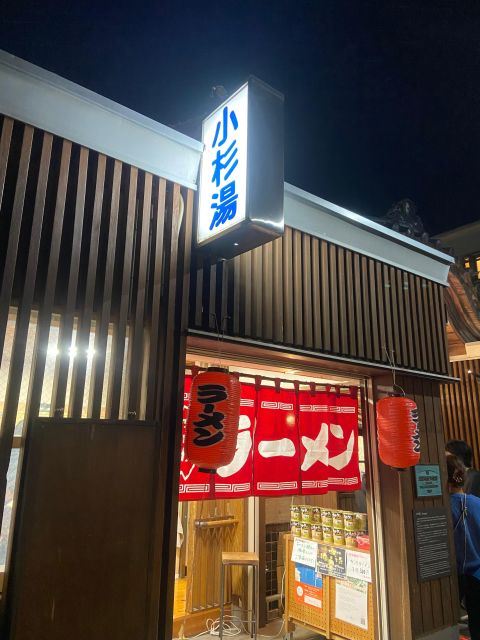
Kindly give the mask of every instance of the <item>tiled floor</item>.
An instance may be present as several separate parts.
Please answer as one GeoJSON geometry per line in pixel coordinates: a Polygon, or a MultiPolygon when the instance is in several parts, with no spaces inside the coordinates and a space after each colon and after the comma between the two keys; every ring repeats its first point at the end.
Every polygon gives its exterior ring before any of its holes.
{"type": "MultiPolygon", "coordinates": [[[[271,623],[264,628],[261,629],[257,636],[258,640],[283,640],[290,637],[284,632],[282,621],[278,620],[271,623]]],[[[312,632],[305,629],[298,628],[293,635],[293,640],[324,640],[324,636],[312,634],[312,632]]],[[[242,633],[234,636],[224,634],[224,640],[233,637],[239,640],[250,640],[250,634],[242,633]]],[[[206,633],[199,636],[194,636],[200,640],[209,640],[218,639],[218,635],[211,635],[206,633]]]]}

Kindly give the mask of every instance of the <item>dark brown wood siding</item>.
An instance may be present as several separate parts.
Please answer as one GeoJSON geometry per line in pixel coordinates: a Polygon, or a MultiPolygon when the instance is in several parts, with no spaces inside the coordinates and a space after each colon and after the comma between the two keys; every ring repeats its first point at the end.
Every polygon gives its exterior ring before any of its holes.
{"type": "MultiPolygon", "coordinates": [[[[180,419],[185,349],[193,203],[193,192],[165,179],[9,118],[0,116],[0,354],[4,347],[10,313],[14,317],[6,391],[0,399],[0,505],[4,503],[7,473],[13,445],[22,447],[15,429],[22,381],[29,384],[28,398],[23,408],[25,425],[30,425],[41,413],[57,420],[88,418],[99,420],[131,419],[155,424],[155,465],[152,492],[155,511],[148,514],[152,544],[148,574],[148,601],[145,605],[149,638],[155,638],[158,625],[161,637],[167,637],[172,615],[162,615],[171,596],[174,571],[165,559],[174,557],[180,429],[173,428],[180,419]],[[48,367],[47,348],[52,327],[59,333],[54,364],[48,367]],[[36,333],[33,353],[27,353],[27,336],[32,330],[36,333]],[[45,388],[52,388],[46,403],[45,388]]],[[[11,601],[3,594],[2,603],[11,601]]]]}
{"type": "Polygon", "coordinates": [[[397,366],[407,369],[449,375],[445,338],[443,286],[290,228],[286,228],[284,237],[233,260],[211,265],[199,257],[191,273],[191,301],[189,328],[214,333],[221,324],[228,335],[375,363],[388,364],[387,352],[394,355],[397,366]]]}
{"type": "MultiPolygon", "coordinates": [[[[431,507],[442,507],[446,509],[450,525],[449,530],[451,557],[454,564],[453,533],[449,497],[446,487],[446,470],[442,415],[439,383],[417,377],[401,376],[396,381],[418,405],[421,446],[421,464],[440,464],[444,490],[442,497],[420,499],[416,497],[414,472],[412,468],[402,472],[394,471],[379,462],[385,549],[391,640],[400,640],[410,636],[410,628],[414,639],[442,628],[456,625],[458,618],[458,592],[456,575],[454,569],[451,576],[420,583],[417,578],[413,510],[431,507]]],[[[375,401],[385,395],[391,388],[391,376],[383,376],[373,379],[375,401]]]]}
{"type": "Polygon", "coordinates": [[[446,440],[464,440],[472,447],[473,455],[473,466],[478,469],[480,464],[480,359],[451,362],[453,376],[460,379],[459,383],[446,384],[441,387],[442,408],[446,440]]]}

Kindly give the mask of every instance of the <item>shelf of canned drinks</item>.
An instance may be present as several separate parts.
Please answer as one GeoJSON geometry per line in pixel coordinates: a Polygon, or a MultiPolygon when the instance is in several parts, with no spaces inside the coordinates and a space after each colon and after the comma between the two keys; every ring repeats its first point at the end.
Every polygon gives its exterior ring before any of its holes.
{"type": "Polygon", "coordinates": [[[305,505],[291,505],[291,533],[295,536],[316,541],[343,546],[350,548],[357,548],[366,550],[370,549],[367,514],[305,505]]]}

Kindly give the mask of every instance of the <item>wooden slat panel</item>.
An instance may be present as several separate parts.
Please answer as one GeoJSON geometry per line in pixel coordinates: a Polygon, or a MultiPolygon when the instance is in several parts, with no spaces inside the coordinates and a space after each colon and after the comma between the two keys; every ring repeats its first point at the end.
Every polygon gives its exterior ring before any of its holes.
{"type": "Polygon", "coordinates": [[[274,341],[280,343],[284,341],[283,320],[283,316],[280,310],[283,309],[283,271],[282,267],[283,263],[283,246],[282,239],[278,238],[273,243],[273,307],[274,311],[273,326],[274,341]]]}
{"type": "Polygon", "coordinates": [[[380,335],[381,362],[387,362],[387,351],[388,347],[387,340],[387,329],[384,292],[385,287],[383,279],[383,268],[382,263],[375,263],[376,277],[376,288],[377,294],[378,312],[380,335]]]}
{"type": "Polygon", "coordinates": [[[1,137],[0,138],[0,212],[1,210],[5,181],[11,139],[13,128],[13,120],[7,117],[6,116],[3,120],[1,137]]]}
{"type": "Polygon", "coordinates": [[[430,306],[428,296],[428,284],[426,280],[421,278],[422,304],[423,314],[425,326],[425,337],[427,353],[427,361],[429,370],[434,372],[435,366],[432,345],[433,336],[435,330],[432,324],[432,320],[430,313],[430,306]]]}
{"type": "Polygon", "coordinates": [[[401,275],[402,281],[402,291],[404,303],[405,317],[405,325],[408,347],[407,363],[409,367],[415,367],[415,357],[416,355],[414,341],[414,332],[412,320],[412,313],[410,289],[408,274],[403,271],[401,275]]]}
{"type": "Polygon", "coordinates": [[[79,327],[76,338],[76,356],[73,363],[73,367],[71,387],[70,413],[73,418],[80,418],[82,413],[87,363],[87,351],[89,343],[93,310],[100,232],[106,164],[106,157],[100,153],[98,159],[92,225],[85,297],[83,312],[80,316],[79,327]]]}
{"type": "Polygon", "coordinates": [[[340,347],[341,353],[346,354],[349,352],[348,337],[347,308],[347,304],[346,300],[347,296],[345,266],[345,251],[342,247],[338,247],[337,251],[338,263],[338,278],[339,300],[339,308],[338,319],[340,327],[340,334],[341,340],[340,347]]]}
{"type": "Polygon", "coordinates": [[[433,292],[435,313],[433,321],[436,327],[436,333],[437,341],[435,345],[439,360],[439,370],[445,373],[448,373],[448,368],[445,347],[445,341],[446,333],[442,315],[443,297],[443,293],[440,288],[440,285],[431,282],[433,292]]]}
{"type": "Polygon", "coordinates": [[[408,278],[411,315],[412,330],[416,368],[424,368],[421,352],[421,341],[420,326],[416,294],[416,288],[415,275],[409,274],[408,278]]]}
{"type": "MultiPolygon", "coordinates": [[[[109,220],[105,273],[103,287],[103,295],[100,319],[97,324],[94,347],[95,351],[94,365],[92,369],[90,394],[91,400],[91,417],[100,416],[102,396],[105,376],[105,364],[108,334],[112,301],[115,259],[119,210],[120,187],[122,170],[122,165],[119,161],[115,161],[114,165],[111,202],[109,220]]],[[[127,227],[127,234],[130,232],[127,227]]]]}
{"type": "Polygon", "coordinates": [[[313,348],[313,324],[312,301],[312,273],[311,250],[311,237],[307,234],[302,234],[302,268],[303,298],[303,346],[309,349],[313,348]]]}
{"type": "Polygon", "coordinates": [[[128,415],[132,417],[140,419],[141,413],[141,403],[142,373],[144,353],[144,332],[146,288],[147,280],[148,252],[152,199],[152,174],[145,174],[141,229],[140,249],[139,253],[140,259],[138,273],[137,295],[135,308],[131,356],[129,376],[128,415]]]}
{"type": "MultiPolygon", "coordinates": [[[[302,349],[343,355],[354,359],[388,363],[387,354],[393,354],[397,365],[407,368],[443,373],[441,355],[446,353],[438,344],[440,337],[443,344],[445,328],[434,296],[442,291],[426,280],[422,288],[420,278],[291,228],[287,227],[283,238],[241,255],[233,265],[237,264],[225,290],[228,309],[236,309],[228,333],[265,342],[280,343],[287,346],[292,344],[302,349]],[[276,309],[282,309],[283,322],[276,323],[276,309]],[[246,329],[250,318],[251,330],[246,329]]],[[[214,303],[212,297],[221,295],[220,277],[215,275],[216,288],[212,273],[210,287],[204,285],[203,306],[219,309],[219,299],[214,303]]],[[[195,326],[213,332],[212,323],[203,318],[199,327],[197,309],[195,326]]],[[[212,268],[204,266],[203,280],[212,268]]],[[[193,286],[200,286],[198,273],[193,286]]],[[[192,297],[199,306],[199,293],[192,297]]]]}
{"type": "Polygon", "coordinates": [[[23,213],[24,203],[29,167],[33,136],[33,128],[29,126],[25,126],[24,131],[13,205],[7,250],[3,275],[0,293],[0,353],[3,352],[4,343],[10,303],[17,259],[18,246],[23,213]]]}
{"type": "Polygon", "coordinates": [[[262,266],[262,247],[258,247],[253,250],[252,263],[252,336],[261,340],[263,329],[263,299],[262,266]]]}
{"type": "Polygon", "coordinates": [[[283,239],[283,296],[284,304],[283,308],[284,324],[284,340],[285,344],[294,344],[294,339],[293,296],[292,282],[293,284],[293,267],[292,263],[293,257],[293,245],[292,230],[286,227],[283,239]]]}
{"type": "Polygon", "coordinates": [[[43,138],[39,173],[37,183],[32,223],[30,233],[28,253],[23,291],[19,307],[11,357],[8,379],[0,431],[0,497],[5,497],[8,470],[18,408],[27,343],[27,338],[34,297],[43,220],[53,138],[50,134],[44,133],[43,138]]]}
{"type": "Polygon", "coordinates": [[[365,340],[365,353],[368,360],[373,359],[373,347],[372,324],[371,315],[372,317],[372,308],[373,302],[370,293],[368,273],[368,260],[365,256],[361,256],[362,287],[363,309],[364,332],[365,340]]]}
{"type": "MultiPolygon", "coordinates": [[[[110,384],[108,389],[107,404],[107,417],[118,419],[120,412],[120,401],[121,393],[126,331],[129,308],[133,251],[133,241],[134,235],[132,231],[135,225],[137,184],[138,180],[138,169],[131,167],[129,171],[129,184],[125,244],[123,262],[120,308],[117,321],[114,326],[112,343],[110,384]]],[[[92,384],[97,388],[97,392],[91,393],[92,403],[90,410],[92,417],[98,418],[101,410],[101,396],[99,397],[100,384],[96,383],[97,374],[94,366],[92,373],[92,384]]],[[[108,322],[109,311],[105,307],[105,318],[108,322]]],[[[101,376],[102,369],[100,369],[97,376],[101,376]]],[[[96,332],[98,337],[100,332],[96,332]]]]}
{"type": "Polygon", "coordinates": [[[294,230],[293,233],[293,309],[294,331],[294,344],[300,346],[303,344],[303,311],[302,307],[303,303],[302,288],[302,239],[300,231],[294,230]]]}
{"type": "Polygon", "coordinates": [[[353,262],[353,255],[349,250],[346,254],[346,277],[347,311],[348,324],[349,346],[349,353],[357,353],[356,322],[356,311],[354,291],[353,262]]]}
{"type": "Polygon", "coordinates": [[[332,333],[330,308],[329,273],[329,250],[327,242],[321,239],[320,244],[320,271],[321,293],[322,317],[322,327],[323,347],[325,351],[332,351],[332,333]]]}
{"type": "Polygon", "coordinates": [[[335,354],[340,352],[340,324],[338,321],[339,314],[338,309],[338,294],[339,284],[337,274],[337,247],[332,244],[329,247],[329,277],[330,299],[330,317],[332,341],[332,350],[335,354]]]}
{"type": "Polygon", "coordinates": [[[158,362],[158,354],[161,326],[162,326],[161,301],[163,286],[164,235],[165,223],[165,207],[166,181],[163,179],[159,179],[156,206],[154,213],[155,229],[154,262],[153,285],[152,307],[150,328],[149,361],[150,365],[148,369],[147,384],[146,412],[145,416],[147,420],[153,420],[154,416],[157,399],[155,393],[157,386],[157,378],[158,374],[157,367],[151,364],[158,362]]]}
{"type": "Polygon", "coordinates": [[[357,254],[353,254],[354,293],[356,314],[356,326],[357,348],[358,357],[365,358],[364,319],[363,315],[364,313],[362,295],[362,280],[360,256],[357,254]]]}
{"type": "Polygon", "coordinates": [[[455,387],[457,402],[454,410],[458,412],[458,429],[457,427],[458,438],[465,440],[469,443],[478,458],[478,453],[480,450],[480,437],[478,429],[479,407],[479,385],[475,377],[475,369],[478,361],[466,361],[456,363],[456,368],[455,373],[459,376],[461,380],[455,387]]]}
{"type": "Polygon", "coordinates": [[[244,336],[250,336],[252,333],[252,253],[250,252],[241,255],[241,300],[243,303],[241,307],[244,311],[242,315],[240,312],[240,330],[244,336]]]}
{"type": "Polygon", "coordinates": [[[408,321],[405,312],[405,293],[403,287],[403,273],[399,269],[395,270],[394,277],[396,281],[396,291],[398,311],[399,334],[400,344],[400,362],[402,366],[408,367],[408,321]]]}
{"type": "Polygon", "coordinates": [[[396,363],[402,363],[402,351],[400,333],[403,329],[399,322],[399,311],[397,289],[396,271],[393,267],[389,267],[389,276],[391,309],[393,338],[393,347],[395,351],[395,359],[396,363]]]}
{"type": "Polygon", "coordinates": [[[422,369],[428,370],[429,365],[428,358],[426,340],[426,335],[425,316],[423,307],[422,280],[418,276],[414,276],[418,319],[420,331],[420,346],[422,357],[422,369]]]}
{"type": "Polygon", "coordinates": [[[372,333],[373,351],[373,359],[380,362],[382,358],[381,350],[381,344],[380,327],[378,315],[378,300],[376,274],[376,264],[372,259],[368,259],[368,276],[370,296],[372,319],[372,325],[371,329],[372,333]]]}
{"type": "Polygon", "coordinates": [[[320,248],[318,238],[312,237],[312,244],[311,254],[312,260],[312,271],[313,323],[314,348],[320,350],[323,348],[322,328],[322,317],[321,296],[320,275],[319,271],[320,263],[320,248]]]}
{"type": "MultiPolygon", "coordinates": [[[[393,318],[392,313],[391,292],[390,271],[388,265],[383,265],[383,290],[384,308],[386,332],[386,346],[390,357],[392,357],[392,351],[395,351],[395,343],[393,329],[393,318]]],[[[397,353],[393,354],[395,362],[397,361],[397,353]]]]}
{"type": "Polygon", "coordinates": [[[63,141],[62,148],[52,231],[45,290],[38,318],[34,352],[36,356],[33,367],[32,381],[29,390],[29,398],[27,402],[27,414],[24,421],[28,424],[30,416],[37,417],[39,413],[47,352],[45,347],[48,343],[59,265],[59,258],[64,218],[67,187],[72,145],[69,141],[63,141]]]}
{"type": "Polygon", "coordinates": [[[87,171],[89,155],[89,151],[82,147],[80,151],[80,156],[77,180],[77,188],[75,208],[74,226],[66,303],[61,317],[58,344],[59,354],[56,361],[50,415],[64,416],[68,372],[70,360],[70,351],[72,339],[77,293],[83,225],[87,171]]]}
{"type": "Polygon", "coordinates": [[[241,303],[240,295],[241,283],[241,256],[236,256],[233,260],[233,279],[232,283],[233,289],[233,335],[240,335],[240,325],[241,303]]]}
{"type": "Polygon", "coordinates": [[[275,312],[273,306],[273,292],[272,288],[273,278],[273,250],[272,243],[268,243],[262,246],[262,278],[263,300],[263,325],[262,338],[268,341],[273,341],[273,325],[275,312]]]}

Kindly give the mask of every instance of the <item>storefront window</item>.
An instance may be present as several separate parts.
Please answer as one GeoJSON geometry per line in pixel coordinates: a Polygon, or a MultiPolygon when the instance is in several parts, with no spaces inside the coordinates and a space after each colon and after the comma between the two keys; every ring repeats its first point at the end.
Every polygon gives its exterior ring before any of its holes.
{"type": "MultiPolygon", "coordinates": [[[[293,598],[291,568],[292,538],[292,507],[310,513],[335,515],[336,528],[331,521],[331,540],[327,537],[325,544],[340,549],[340,555],[350,549],[368,555],[369,544],[365,474],[368,470],[365,442],[366,418],[360,414],[362,402],[358,401],[358,467],[362,485],[357,491],[333,491],[315,496],[258,497],[234,500],[197,500],[179,503],[174,616],[174,638],[178,635],[181,627],[186,635],[199,634],[218,624],[221,551],[256,551],[259,555],[261,566],[260,605],[261,623],[270,624],[269,632],[278,633],[282,630],[284,612],[293,598]],[[357,536],[364,549],[358,549],[357,536]]],[[[240,375],[240,380],[251,383],[256,375],[262,377],[266,385],[274,386],[280,378],[285,388],[294,389],[310,383],[347,389],[354,387],[362,388],[362,382],[353,377],[281,368],[275,365],[256,364],[225,360],[221,363],[240,375]]],[[[230,631],[240,633],[248,630],[247,617],[243,610],[250,603],[252,585],[239,570],[235,570],[227,588],[226,601],[228,605],[230,631]]],[[[319,514],[317,523],[305,517],[305,524],[298,527],[298,536],[323,543],[323,523],[327,532],[328,526],[319,514]]],[[[219,363],[192,355],[187,358],[188,366],[204,367],[219,363]]],[[[372,587],[365,583],[360,590],[362,613],[365,603],[372,600],[372,587]]],[[[351,596],[352,583],[337,582],[339,591],[345,590],[346,598],[351,596]]],[[[372,632],[374,620],[360,622],[360,613],[356,621],[361,627],[369,624],[372,632]]],[[[330,578],[326,577],[324,581],[326,586],[330,578]]],[[[323,628],[319,622],[319,634],[323,628]]]]}

